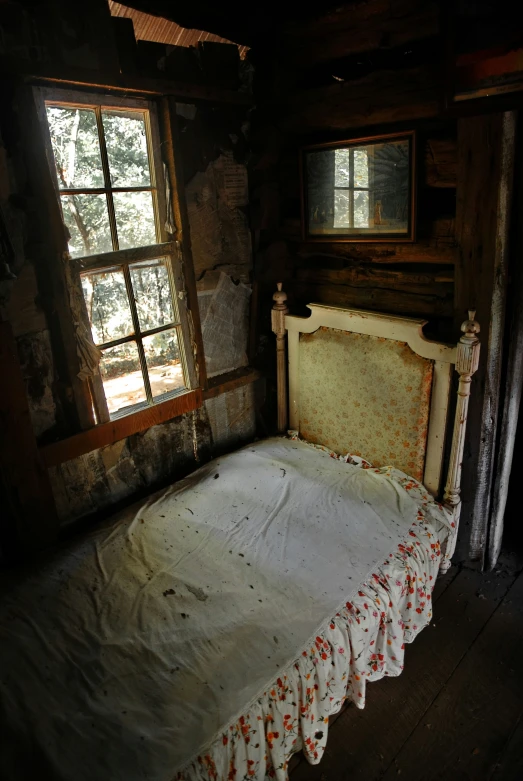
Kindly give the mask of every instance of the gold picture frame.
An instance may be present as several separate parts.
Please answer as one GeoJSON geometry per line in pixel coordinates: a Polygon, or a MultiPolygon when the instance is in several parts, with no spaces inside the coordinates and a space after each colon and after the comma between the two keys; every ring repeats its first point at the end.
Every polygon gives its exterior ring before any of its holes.
{"type": "Polygon", "coordinates": [[[415,242],[415,187],[416,135],[415,130],[401,133],[374,136],[307,146],[302,148],[300,156],[302,211],[302,231],[304,240],[330,242],[415,242]]]}

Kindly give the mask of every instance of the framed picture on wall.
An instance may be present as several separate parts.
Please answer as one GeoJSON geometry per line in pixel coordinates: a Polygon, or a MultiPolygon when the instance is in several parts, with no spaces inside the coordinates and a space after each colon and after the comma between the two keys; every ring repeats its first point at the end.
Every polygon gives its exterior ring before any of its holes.
{"type": "Polygon", "coordinates": [[[378,136],[304,147],[301,151],[302,228],[304,240],[368,242],[413,242],[415,237],[415,131],[399,134],[378,136]]]}

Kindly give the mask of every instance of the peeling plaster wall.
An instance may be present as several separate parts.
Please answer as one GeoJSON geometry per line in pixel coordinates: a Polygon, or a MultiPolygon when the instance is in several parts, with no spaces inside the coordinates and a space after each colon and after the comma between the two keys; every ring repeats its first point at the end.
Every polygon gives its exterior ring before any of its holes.
{"type": "Polygon", "coordinates": [[[212,377],[247,365],[248,318],[253,265],[251,236],[248,217],[248,151],[246,138],[248,129],[244,111],[229,107],[225,110],[179,103],[177,107],[179,138],[184,167],[185,191],[190,232],[192,255],[197,283],[205,355],[208,376],[212,377]]]}
{"type": "Polygon", "coordinates": [[[211,427],[213,446],[213,455],[215,456],[240,446],[252,440],[256,433],[256,399],[255,386],[251,383],[228,393],[209,399],[205,403],[205,408],[211,427]]]}
{"type": "Polygon", "coordinates": [[[210,457],[211,434],[210,427],[205,415],[200,411],[196,411],[127,438],[107,447],[99,449],[50,469],[50,478],[60,520],[63,525],[81,517],[109,509],[113,505],[130,497],[174,480],[198,466],[198,459],[206,460],[210,457]]]}
{"type": "Polygon", "coordinates": [[[198,172],[191,180],[185,189],[191,237],[192,254],[197,281],[209,270],[220,270],[243,282],[249,282],[252,265],[251,240],[247,217],[243,210],[248,202],[247,170],[245,165],[235,162],[232,152],[222,154],[207,166],[206,172],[198,172]]]}
{"type": "Polygon", "coordinates": [[[35,268],[27,253],[30,230],[30,212],[27,207],[27,203],[21,194],[25,185],[25,170],[16,156],[9,153],[0,135],[0,211],[12,253],[8,258],[2,256],[0,266],[0,319],[9,321],[16,341],[34,430],[38,438],[56,425],[57,411],[53,394],[54,364],[47,320],[42,307],[35,268]]]}
{"type": "MultiPolygon", "coordinates": [[[[212,374],[245,366],[252,257],[248,215],[246,107],[178,104],[179,153],[183,166],[197,279],[209,272],[225,275],[225,285],[238,299],[234,320],[221,330],[210,323],[206,343],[213,345],[212,374]]],[[[64,356],[49,291],[49,248],[36,227],[43,211],[40,193],[31,188],[27,167],[27,154],[18,125],[22,118],[15,103],[6,105],[6,111],[0,118],[0,206],[14,251],[8,266],[0,267],[0,318],[10,321],[16,341],[35,436],[41,444],[62,439],[72,434],[68,405],[73,405],[69,385],[64,384],[64,356]]],[[[49,473],[61,525],[92,514],[110,512],[112,507],[177,479],[218,453],[251,440],[255,434],[254,390],[241,388],[207,402],[201,409],[50,469],[49,473]]],[[[86,65],[86,52],[92,48],[95,55],[89,64],[96,69],[98,56],[108,41],[99,42],[92,33],[98,22],[91,20],[87,27],[78,21],[71,32],[79,46],[69,45],[67,62],[86,65]]],[[[0,22],[9,50],[17,41],[22,26],[12,26],[13,41],[0,22]]],[[[34,21],[17,3],[15,8],[23,23],[34,27],[34,21]]],[[[60,0],[56,13],[61,17],[65,4],[60,0]]],[[[50,53],[44,48],[40,52],[44,61],[50,53]]],[[[224,301],[215,300],[217,312],[224,301]]]]}
{"type": "Polygon", "coordinates": [[[255,435],[255,395],[253,385],[248,385],[206,401],[203,408],[125,439],[62,464],[49,470],[53,492],[61,524],[66,525],[82,517],[109,510],[112,505],[174,481],[215,456],[251,441],[255,435]]]}
{"type": "Polygon", "coordinates": [[[208,272],[197,285],[204,350],[208,377],[213,377],[248,365],[247,346],[248,342],[250,287],[240,282],[235,284],[230,277],[222,272],[208,272]]]}
{"type": "Polygon", "coordinates": [[[18,353],[24,381],[27,391],[31,419],[35,435],[39,437],[51,429],[56,425],[56,406],[52,391],[53,379],[53,361],[51,344],[48,329],[37,333],[25,334],[17,339],[18,353]]]}

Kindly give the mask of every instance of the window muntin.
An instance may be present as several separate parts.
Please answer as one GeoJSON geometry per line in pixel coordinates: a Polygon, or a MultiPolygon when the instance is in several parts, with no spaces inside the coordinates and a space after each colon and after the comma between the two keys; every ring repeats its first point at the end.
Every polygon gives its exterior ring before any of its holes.
{"type": "Polygon", "coordinates": [[[99,105],[92,108],[48,102],[46,111],[64,220],[70,233],[69,250],[72,257],[83,257],[102,252],[150,245],[160,241],[155,200],[156,190],[150,164],[151,159],[148,126],[149,112],[137,109],[127,110],[114,110],[99,105]]]}
{"type": "Polygon", "coordinates": [[[85,102],[66,103],[60,100],[47,100],[45,104],[58,190],[64,221],[70,233],[69,250],[78,270],[94,343],[101,350],[100,375],[92,380],[101,384],[107,405],[106,420],[165,400],[189,386],[187,360],[182,346],[186,328],[182,326],[176,293],[173,263],[174,243],[162,243],[163,231],[159,215],[158,160],[154,159],[150,110],[141,106],[106,106],[98,99],[94,106],[85,95],[85,102]]]}
{"type": "Polygon", "coordinates": [[[175,314],[168,259],[161,258],[102,269],[93,269],[80,275],[93,340],[102,352],[101,375],[110,415],[114,416],[127,406],[133,407],[144,402],[155,403],[166,398],[171,393],[185,388],[183,364],[179,346],[181,341],[180,324],[175,314]]]}

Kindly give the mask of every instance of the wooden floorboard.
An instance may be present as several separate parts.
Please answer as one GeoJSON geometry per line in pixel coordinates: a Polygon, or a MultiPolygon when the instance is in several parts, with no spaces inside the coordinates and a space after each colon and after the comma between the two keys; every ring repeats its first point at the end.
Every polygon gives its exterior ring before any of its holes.
{"type": "Polygon", "coordinates": [[[495,766],[489,781],[521,781],[523,778],[523,710],[495,766]]]}
{"type": "Polygon", "coordinates": [[[523,698],[523,674],[521,670],[521,651],[523,619],[523,574],[514,584],[436,699],[383,777],[385,781],[396,780],[400,771],[403,781],[418,781],[422,767],[424,781],[432,780],[488,779],[494,771],[521,713],[523,698]]]}
{"type": "MultiPolygon", "coordinates": [[[[303,759],[292,772],[292,781],[335,781],[339,779],[359,779],[370,781],[382,778],[387,771],[397,776],[400,769],[403,777],[419,780],[426,777],[425,770],[430,760],[423,758],[422,770],[418,767],[415,775],[408,776],[400,766],[396,767],[395,760],[418,730],[432,736],[435,728],[427,717],[427,713],[472,647],[514,581],[515,575],[506,570],[490,577],[469,569],[462,569],[457,575],[453,572],[435,586],[435,619],[407,649],[404,673],[398,678],[386,678],[367,687],[367,706],[362,712],[351,706],[338,718],[335,725],[330,729],[326,752],[320,764],[312,767],[303,759]]],[[[434,756],[432,763],[440,763],[434,756]]]]}

